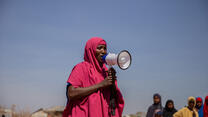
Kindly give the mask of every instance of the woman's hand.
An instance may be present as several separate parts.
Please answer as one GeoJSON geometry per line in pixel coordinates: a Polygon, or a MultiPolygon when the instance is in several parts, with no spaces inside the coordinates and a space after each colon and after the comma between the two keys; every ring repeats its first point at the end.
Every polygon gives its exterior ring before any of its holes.
{"type": "Polygon", "coordinates": [[[103,88],[104,88],[109,86],[113,84],[113,80],[112,76],[107,76],[100,84],[102,89],[103,88]]]}
{"type": "Polygon", "coordinates": [[[108,75],[100,84],[102,89],[103,88],[110,86],[114,84],[117,77],[116,76],[116,72],[114,68],[110,68],[108,71],[108,75]]]}

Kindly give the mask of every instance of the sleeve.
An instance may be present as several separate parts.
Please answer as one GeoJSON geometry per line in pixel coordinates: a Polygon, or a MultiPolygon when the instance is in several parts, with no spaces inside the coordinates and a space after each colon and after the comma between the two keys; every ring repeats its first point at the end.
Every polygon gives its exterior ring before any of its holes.
{"type": "Polygon", "coordinates": [[[75,87],[82,87],[83,82],[83,78],[84,76],[83,75],[83,71],[82,66],[78,65],[76,65],[72,70],[71,75],[70,73],[69,77],[67,81],[67,84],[70,84],[75,87]]]}
{"type": "Polygon", "coordinates": [[[66,91],[66,95],[67,99],[69,99],[68,96],[68,87],[72,85],[69,83],[67,83],[66,91]]]}
{"type": "Polygon", "coordinates": [[[147,117],[151,117],[150,113],[151,107],[151,105],[148,109],[146,116],[147,117]]]}
{"type": "Polygon", "coordinates": [[[182,110],[177,111],[179,112],[174,113],[173,117],[182,117],[182,110]]]}
{"type": "Polygon", "coordinates": [[[199,117],[198,111],[196,109],[195,111],[196,117],[199,117]]]}

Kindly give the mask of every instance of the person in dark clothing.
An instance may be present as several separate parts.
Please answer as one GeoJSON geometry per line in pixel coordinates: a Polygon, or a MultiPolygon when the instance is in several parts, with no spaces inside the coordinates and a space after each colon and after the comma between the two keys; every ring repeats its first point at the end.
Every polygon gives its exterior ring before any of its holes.
{"type": "Polygon", "coordinates": [[[156,93],[156,94],[153,95],[153,102],[154,102],[148,109],[146,117],[154,117],[155,111],[155,110],[160,109],[162,112],[163,109],[161,101],[161,96],[160,95],[156,93]]]}
{"type": "Polygon", "coordinates": [[[173,117],[173,114],[178,111],[175,109],[173,100],[167,100],[165,107],[163,111],[163,117],[173,117]]]}

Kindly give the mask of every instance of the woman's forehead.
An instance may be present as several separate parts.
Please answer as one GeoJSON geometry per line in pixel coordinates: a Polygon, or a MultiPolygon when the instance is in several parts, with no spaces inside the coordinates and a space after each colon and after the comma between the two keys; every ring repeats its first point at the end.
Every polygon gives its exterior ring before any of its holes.
{"type": "Polygon", "coordinates": [[[100,44],[96,47],[103,47],[104,46],[105,47],[107,45],[103,44],[100,44]]]}

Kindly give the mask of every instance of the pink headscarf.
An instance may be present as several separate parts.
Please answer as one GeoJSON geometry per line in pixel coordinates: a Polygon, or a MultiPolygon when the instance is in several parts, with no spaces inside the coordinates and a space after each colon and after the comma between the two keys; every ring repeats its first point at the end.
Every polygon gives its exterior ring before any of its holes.
{"type": "MultiPolygon", "coordinates": [[[[104,63],[101,69],[100,65],[95,56],[95,52],[98,45],[102,44],[106,45],[106,43],[102,38],[98,37],[94,37],[87,41],[85,48],[84,58],[84,62],[82,62],[76,65],[73,69],[69,77],[67,82],[71,84],[75,87],[88,87],[99,83],[102,82],[107,75],[107,68],[104,63]]],[[[110,113],[110,109],[109,105],[110,101],[110,88],[104,88],[106,89],[101,89],[96,92],[93,93],[88,96],[78,100],[72,101],[68,100],[67,105],[64,111],[63,116],[64,117],[111,117],[110,113]]],[[[115,82],[117,90],[116,108],[114,117],[121,117],[122,115],[123,110],[124,106],[124,101],[120,91],[117,86],[117,82],[115,82]]]]}
{"type": "Polygon", "coordinates": [[[103,38],[98,37],[94,37],[89,40],[87,42],[85,47],[84,60],[89,63],[92,64],[92,65],[95,69],[96,70],[99,72],[102,72],[102,70],[107,70],[107,69],[104,63],[103,64],[103,68],[101,68],[95,56],[97,46],[100,45],[106,45],[106,49],[107,47],[105,40],[101,39],[103,38]]]}

